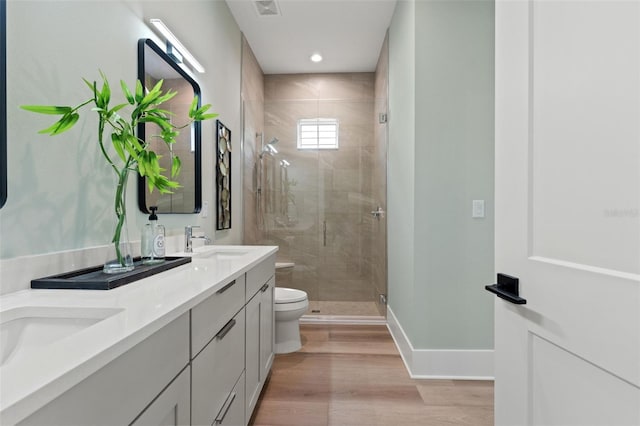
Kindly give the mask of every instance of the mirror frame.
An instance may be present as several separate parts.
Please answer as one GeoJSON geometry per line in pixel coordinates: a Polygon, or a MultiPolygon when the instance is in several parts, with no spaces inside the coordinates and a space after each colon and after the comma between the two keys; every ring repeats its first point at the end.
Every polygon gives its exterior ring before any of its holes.
{"type": "Polygon", "coordinates": [[[7,86],[6,81],[6,0],[0,0],[0,91],[0,208],[5,204],[7,197],[7,182],[8,178],[7,161],[7,112],[6,103],[7,95],[6,90],[7,86]]]}
{"type": "MultiPolygon", "coordinates": [[[[138,79],[144,86],[145,78],[145,47],[148,47],[170,66],[193,87],[194,92],[194,96],[198,96],[198,109],[201,105],[201,89],[197,82],[169,56],[151,39],[143,38],[138,41],[138,79]]],[[[202,180],[201,159],[202,155],[201,146],[201,123],[197,121],[192,124],[194,127],[194,191],[195,204],[192,212],[184,212],[158,211],[158,213],[171,214],[195,214],[199,213],[202,207],[202,180]]],[[[150,213],[146,204],[146,178],[138,175],[138,202],[140,210],[144,213],[150,213]]],[[[145,140],[145,123],[140,123],[137,130],[139,139],[145,140]]]]}

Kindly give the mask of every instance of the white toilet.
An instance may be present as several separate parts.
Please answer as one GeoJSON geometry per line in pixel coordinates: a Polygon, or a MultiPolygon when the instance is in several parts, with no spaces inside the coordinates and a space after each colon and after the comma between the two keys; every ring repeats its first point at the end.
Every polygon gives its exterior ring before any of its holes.
{"type": "Polygon", "coordinates": [[[275,353],[280,354],[295,352],[301,348],[301,342],[299,328],[299,318],[307,311],[309,304],[307,293],[301,290],[280,287],[276,287],[274,298],[275,320],[275,353]]]}

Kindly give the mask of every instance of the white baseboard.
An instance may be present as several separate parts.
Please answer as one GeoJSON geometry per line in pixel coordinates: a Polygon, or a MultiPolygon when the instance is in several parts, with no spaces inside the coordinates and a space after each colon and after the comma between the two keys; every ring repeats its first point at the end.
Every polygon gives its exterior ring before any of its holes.
{"type": "Polygon", "coordinates": [[[411,377],[417,379],[446,379],[469,380],[494,380],[493,362],[494,356],[494,350],[432,350],[414,349],[411,343],[390,307],[387,307],[387,326],[396,344],[407,369],[411,377]]]}

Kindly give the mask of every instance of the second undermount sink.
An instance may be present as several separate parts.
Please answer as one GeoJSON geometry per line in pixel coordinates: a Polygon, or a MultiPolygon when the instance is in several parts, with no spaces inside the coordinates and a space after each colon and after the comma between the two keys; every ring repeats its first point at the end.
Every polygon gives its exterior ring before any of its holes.
{"type": "Polygon", "coordinates": [[[199,258],[214,258],[220,260],[237,260],[244,256],[248,254],[248,251],[228,249],[215,249],[198,255],[199,258]]]}
{"type": "Polygon", "coordinates": [[[122,311],[122,309],[108,308],[53,307],[25,306],[6,310],[0,313],[0,365],[4,365],[32,351],[38,350],[50,344],[76,333],[93,325],[122,311]]]}
{"type": "Polygon", "coordinates": [[[223,261],[231,261],[238,260],[250,253],[250,251],[245,247],[222,246],[210,245],[206,245],[194,248],[192,253],[188,253],[184,252],[177,255],[184,256],[190,256],[195,258],[216,260],[223,261]]]}

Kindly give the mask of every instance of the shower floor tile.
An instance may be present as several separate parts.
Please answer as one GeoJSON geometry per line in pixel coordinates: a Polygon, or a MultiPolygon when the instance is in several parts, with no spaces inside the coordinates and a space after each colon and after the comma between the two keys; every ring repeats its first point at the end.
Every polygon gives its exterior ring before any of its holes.
{"type": "Polygon", "coordinates": [[[356,302],[334,301],[309,301],[309,308],[306,314],[310,315],[353,316],[380,316],[375,302],[356,302]]]}

